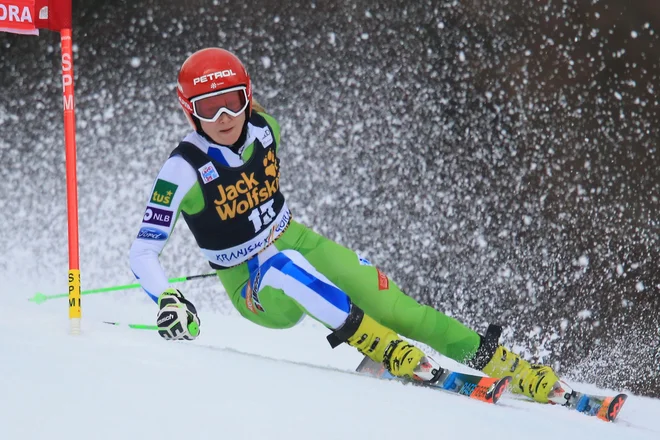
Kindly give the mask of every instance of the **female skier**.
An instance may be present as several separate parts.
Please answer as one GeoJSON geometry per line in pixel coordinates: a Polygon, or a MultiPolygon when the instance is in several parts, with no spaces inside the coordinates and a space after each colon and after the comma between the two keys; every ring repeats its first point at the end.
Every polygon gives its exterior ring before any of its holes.
{"type": "Polygon", "coordinates": [[[402,292],[385,274],[350,250],[318,234],[295,220],[280,189],[280,128],[275,119],[253,100],[251,80],[241,61],[234,54],[219,48],[207,48],[194,53],[183,63],[178,76],[178,100],[193,129],[172,152],[155,179],[140,229],[130,251],[130,266],[145,291],[158,305],[157,326],[164,339],[194,339],[200,335],[200,322],[194,305],[178,290],[170,287],[158,258],[180,214],[188,225],[201,251],[217,274],[233,304],[242,316],[261,326],[279,329],[292,327],[307,314],[332,330],[327,339],[333,347],[345,342],[384,366],[394,375],[425,381],[434,381],[435,362],[399,335],[427,344],[444,355],[495,377],[513,376],[513,390],[541,402],[548,402],[551,390],[562,387],[551,367],[531,364],[497,343],[502,329],[492,324],[483,336],[429,306],[422,305],[402,292]]]}

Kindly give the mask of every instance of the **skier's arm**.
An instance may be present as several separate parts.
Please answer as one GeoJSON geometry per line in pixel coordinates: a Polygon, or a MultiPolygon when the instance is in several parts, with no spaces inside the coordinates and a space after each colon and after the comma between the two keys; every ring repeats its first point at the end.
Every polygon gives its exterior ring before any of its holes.
{"type": "Polygon", "coordinates": [[[131,247],[129,257],[131,269],[146,293],[155,301],[162,292],[169,288],[168,278],[159,261],[158,257],[165,246],[174,227],[182,202],[189,191],[197,182],[195,170],[183,159],[177,155],[168,159],[160,171],[153,185],[138,234],[131,247]]]}

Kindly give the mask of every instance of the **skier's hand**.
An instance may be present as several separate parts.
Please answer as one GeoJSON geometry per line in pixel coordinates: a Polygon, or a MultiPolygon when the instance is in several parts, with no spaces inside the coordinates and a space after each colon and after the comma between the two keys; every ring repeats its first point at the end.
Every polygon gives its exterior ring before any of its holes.
{"type": "Polygon", "coordinates": [[[159,311],[157,317],[158,334],[166,340],[193,340],[200,334],[200,321],[195,306],[188,300],[183,295],[178,289],[169,288],[159,296],[158,301],[159,311]]]}

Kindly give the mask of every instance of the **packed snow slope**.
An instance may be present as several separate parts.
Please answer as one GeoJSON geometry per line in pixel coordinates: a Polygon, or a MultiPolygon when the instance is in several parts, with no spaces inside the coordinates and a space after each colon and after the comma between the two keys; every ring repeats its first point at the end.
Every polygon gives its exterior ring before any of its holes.
{"type": "MultiPolygon", "coordinates": [[[[489,323],[506,324],[505,340],[581,379],[613,388],[621,383],[639,393],[660,398],[660,339],[660,247],[658,241],[660,202],[660,92],[660,17],[657,0],[449,0],[347,0],[327,1],[135,0],[131,1],[75,0],[73,11],[81,265],[83,285],[92,287],[132,280],[126,254],[139,228],[154,178],[165,160],[189,129],[176,95],[177,72],[189,54],[206,46],[219,46],[237,53],[251,74],[255,96],[282,125],[281,187],[296,220],[369,259],[410,295],[456,317],[476,331],[485,331],[489,323]],[[630,377],[643,370],[644,382],[630,377]]],[[[36,278],[66,275],[67,222],[59,40],[57,33],[45,32],[38,38],[0,35],[0,162],[2,166],[0,222],[8,233],[0,235],[0,273],[14,273],[10,264],[23,254],[27,260],[18,270],[36,278]]],[[[161,259],[173,277],[208,269],[190,235],[180,221],[161,259]]]]}
{"type": "MultiPolygon", "coordinates": [[[[194,342],[170,342],[161,340],[154,332],[109,325],[102,321],[153,324],[156,308],[141,291],[84,296],[82,335],[69,336],[66,299],[58,299],[37,305],[27,300],[35,293],[26,285],[0,291],[4,312],[0,321],[0,440],[148,439],[397,439],[431,438],[454,439],[543,439],[573,438],[607,440],[660,438],[660,401],[631,395],[616,423],[607,423],[561,408],[521,401],[506,395],[496,407],[445,393],[351,374],[362,356],[346,345],[331,351],[325,339],[326,329],[308,318],[293,329],[280,331],[263,329],[245,320],[230,310],[201,309],[202,333],[194,342]]],[[[586,383],[580,389],[600,391],[586,383]]]]}

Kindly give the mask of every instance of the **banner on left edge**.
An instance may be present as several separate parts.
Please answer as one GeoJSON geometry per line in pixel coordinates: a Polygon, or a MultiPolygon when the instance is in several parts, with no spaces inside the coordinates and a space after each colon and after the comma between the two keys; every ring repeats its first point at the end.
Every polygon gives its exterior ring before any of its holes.
{"type": "Polygon", "coordinates": [[[71,0],[0,0],[0,31],[22,34],[34,35],[38,35],[38,29],[49,29],[55,31],[59,31],[63,29],[71,29],[71,0]]]}
{"type": "Polygon", "coordinates": [[[35,20],[36,0],[0,0],[0,31],[22,34],[34,35],[38,35],[38,31],[35,20]]]}

